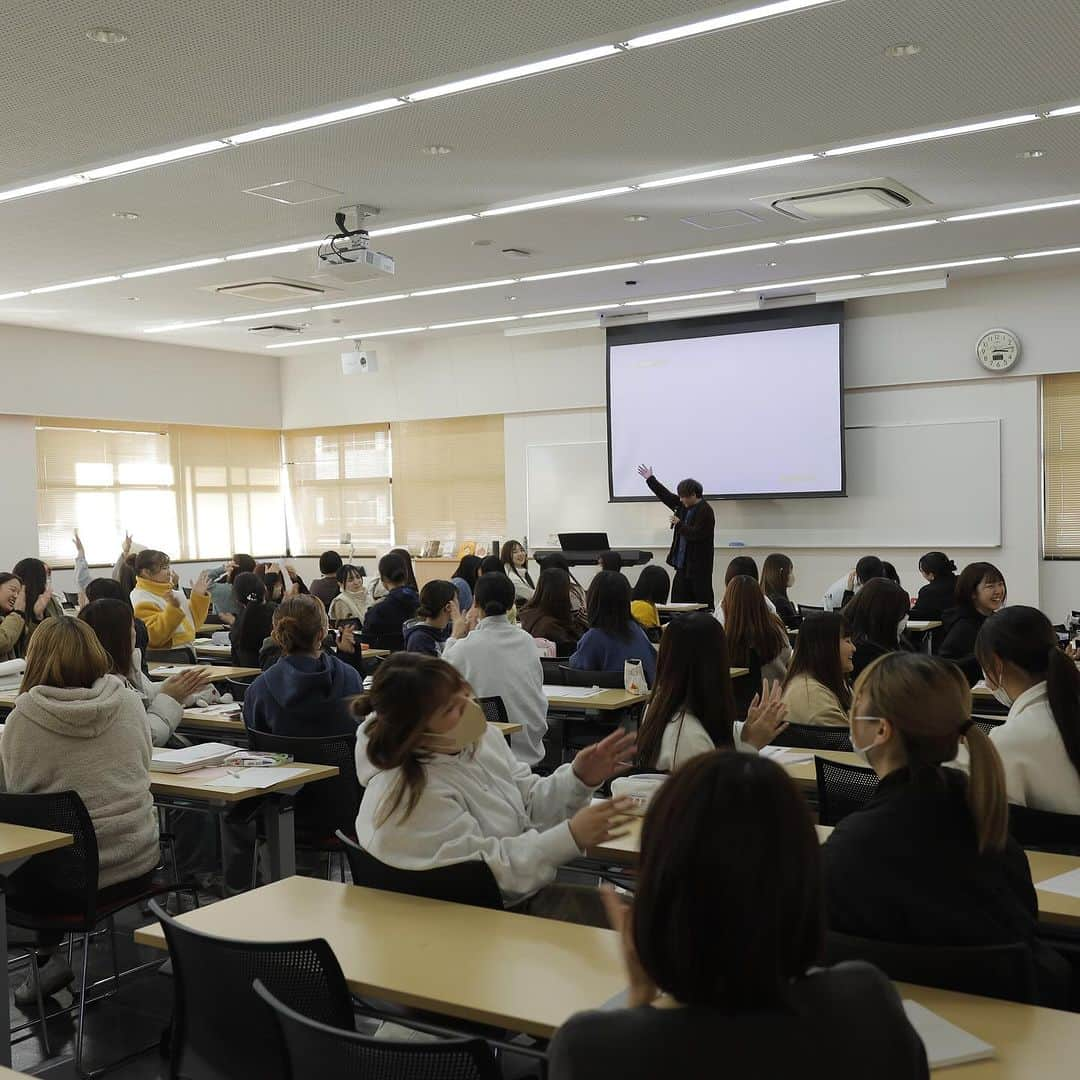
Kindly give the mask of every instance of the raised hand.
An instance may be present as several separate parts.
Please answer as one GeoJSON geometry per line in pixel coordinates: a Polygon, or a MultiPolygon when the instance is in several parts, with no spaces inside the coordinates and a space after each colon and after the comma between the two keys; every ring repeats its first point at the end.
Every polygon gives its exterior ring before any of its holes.
{"type": "Polygon", "coordinates": [[[81,557],[85,558],[85,551],[83,543],[79,535],[78,529],[75,529],[73,537],[73,542],[76,548],[77,555],[81,557]]]}
{"type": "Polygon", "coordinates": [[[43,619],[47,608],[53,596],[51,588],[47,587],[40,595],[36,601],[33,609],[35,618],[39,620],[43,619]]]}
{"type": "Polygon", "coordinates": [[[192,595],[205,595],[209,593],[210,579],[207,571],[202,571],[192,586],[192,595]]]}
{"type": "Polygon", "coordinates": [[[636,741],[636,734],[624,731],[620,728],[598,742],[584,748],[574,758],[573,769],[576,776],[587,786],[595,788],[603,784],[606,780],[633,765],[632,759],[636,741]]]}
{"type": "Polygon", "coordinates": [[[646,481],[652,478],[654,474],[650,465],[640,464],[637,468],[638,474],[646,481]]]}
{"type": "Polygon", "coordinates": [[[755,696],[748,708],[747,717],[742,729],[741,738],[743,742],[760,749],[772,742],[774,738],[788,726],[786,719],[787,707],[782,701],[781,683],[778,679],[770,685],[768,680],[763,680],[761,693],[755,696]]]}
{"type": "Polygon", "coordinates": [[[165,694],[182,704],[187,698],[205,688],[210,683],[210,672],[204,667],[194,667],[172,676],[165,680],[161,687],[161,693],[165,694]]]}
{"type": "Polygon", "coordinates": [[[125,534],[122,546],[122,553],[125,558],[131,553],[133,543],[133,539],[130,533],[125,532],[125,534]]]}

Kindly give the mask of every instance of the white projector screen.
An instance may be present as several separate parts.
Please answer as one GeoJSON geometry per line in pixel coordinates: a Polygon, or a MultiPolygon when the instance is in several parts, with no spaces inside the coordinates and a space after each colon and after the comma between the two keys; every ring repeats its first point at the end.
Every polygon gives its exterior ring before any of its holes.
{"type": "Polygon", "coordinates": [[[691,477],[701,481],[707,498],[834,497],[845,494],[842,397],[842,305],[823,305],[813,308],[618,328],[608,331],[608,402],[610,493],[613,501],[653,498],[636,471],[639,464],[650,465],[660,481],[673,490],[680,479],[691,477]]]}

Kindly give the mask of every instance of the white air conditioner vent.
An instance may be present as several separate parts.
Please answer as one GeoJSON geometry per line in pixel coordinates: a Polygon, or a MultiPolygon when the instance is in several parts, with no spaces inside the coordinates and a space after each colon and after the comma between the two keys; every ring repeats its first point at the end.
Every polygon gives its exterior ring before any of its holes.
{"type": "Polygon", "coordinates": [[[269,335],[279,333],[301,334],[308,324],[294,324],[272,323],[249,327],[246,332],[254,334],[269,335]]]}
{"type": "Polygon", "coordinates": [[[262,303],[274,303],[297,300],[313,300],[323,297],[328,291],[325,287],[311,282],[295,281],[276,279],[264,279],[237,283],[216,287],[212,290],[219,295],[253,300],[262,303]]]}
{"type": "Polygon", "coordinates": [[[819,188],[762,197],[754,200],[767,206],[786,217],[800,221],[829,223],[877,217],[931,205],[927,200],[906,186],[889,178],[877,178],[838,185],[834,184],[819,188]]]}

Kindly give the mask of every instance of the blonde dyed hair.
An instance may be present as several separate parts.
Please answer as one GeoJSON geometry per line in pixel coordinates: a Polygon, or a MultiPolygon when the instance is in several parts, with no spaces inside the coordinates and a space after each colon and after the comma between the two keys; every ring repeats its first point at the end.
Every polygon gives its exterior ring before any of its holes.
{"type": "Polygon", "coordinates": [[[26,666],[19,692],[25,692],[39,685],[61,688],[89,688],[111,670],[112,662],[93,630],[86,622],[67,616],[48,618],[38,625],[30,640],[26,656],[26,666]]]}
{"type": "Polygon", "coordinates": [[[998,752],[987,736],[971,722],[972,700],[967,680],[958,667],[934,657],[894,651],[877,659],[862,672],[854,685],[852,714],[886,718],[895,727],[913,773],[940,766],[955,759],[961,738],[966,742],[970,761],[967,797],[981,854],[1005,849],[1008,831],[1008,808],[1004,771],[998,752]]]}

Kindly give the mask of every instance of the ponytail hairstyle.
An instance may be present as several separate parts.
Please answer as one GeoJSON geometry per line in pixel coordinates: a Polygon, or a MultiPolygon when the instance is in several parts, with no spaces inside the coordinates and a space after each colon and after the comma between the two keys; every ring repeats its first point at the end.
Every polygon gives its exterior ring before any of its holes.
{"type": "Polygon", "coordinates": [[[1046,681],[1050,708],[1070,761],[1080,775],[1080,675],[1075,664],[1060,648],[1057,636],[1049,619],[1036,608],[1019,605],[999,610],[988,617],[980,629],[975,646],[975,656],[984,671],[989,671],[998,664],[1011,663],[1031,677],[1046,681]]]}
{"type": "Polygon", "coordinates": [[[1002,761],[988,736],[972,723],[972,695],[965,677],[959,667],[938,658],[916,653],[891,652],[872,662],[857,679],[853,692],[853,715],[880,717],[890,721],[904,749],[913,781],[921,784],[943,779],[942,765],[955,759],[961,737],[967,744],[970,762],[967,797],[980,853],[1000,852],[1006,847],[1008,823],[1008,806],[1002,761]]]}
{"type": "Polygon", "coordinates": [[[478,579],[474,591],[474,606],[482,612],[483,616],[505,616],[515,604],[516,598],[515,586],[503,572],[483,573],[478,579]]]}
{"type": "Polygon", "coordinates": [[[934,575],[935,580],[941,579],[950,580],[955,578],[957,570],[956,564],[944,552],[932,551],[923,555],[918,562],[918,568],[921,572],[934,575]]]}
{"type": "Polygon", "coordinates": [[[321,601],[309,595],[301,595],[286,598],[274,611],[271,635],[286,656],[297,653],[311,653],[318,649],[328,630],[327,612],[321,601]]]}
{"type": "Polygon", "coordinates": [[[443,580],[433,580],[425,584],[420,593],[420,601],[417,613],[418,618],[427,619],[437,617],[446,605],[457,598],[457,588],[451,582],[443,580]]]}
{"type": "Polygon", "coordinates": [[[421,746],[430,718],[457,694],[469,691],[469,686],[456,668],[443,660],[418,653],[396,652],[379,665],[374,674],[370,690],[352,701],[352,712],[358,723],[371,716],[365,730],[367,742],[364,750],[371,764],[381,770],[400,769],[399,777],[385,805],[379,809],[376,826],[385,824],[405,801],[403,820],[409,817],[422,795],[426,781],[424,766],[427,757],[421,746]]]}
{"type": "Polygon", "coordinates": [[[244,572],[236,573],[232,585],[233,598],[241,608],[253,603],[263,603],[266,598],[266,587],[262,579],[253,572],[244,572]]]}

